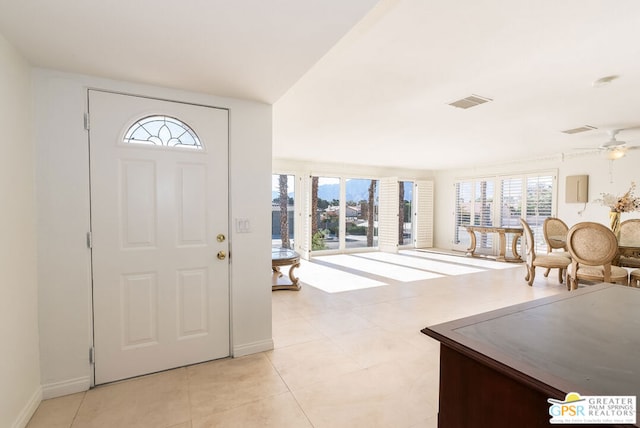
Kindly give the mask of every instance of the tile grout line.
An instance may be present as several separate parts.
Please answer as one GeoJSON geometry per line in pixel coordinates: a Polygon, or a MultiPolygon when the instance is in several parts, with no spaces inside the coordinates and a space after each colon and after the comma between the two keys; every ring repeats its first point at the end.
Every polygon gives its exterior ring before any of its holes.
{"type": "Polygon", "coordinates": [[[69,426],[69,428],[72,428],[80,412],[80,410],[85,401],[88,391],[84,391],[83,394],[82,399],[75,412],[71,422],[69,426]]]}
{"type": "Polygon", "coordinates": [[[293,391],[289,385],[282,376],[280,372],[275,366],[273,362],[265,353],[265,357],[269,362],[278,375],[285,386],[286,386],[289,393],[305,416],[311,427],[315,427],[311,420],[309,416],[301,404],[298,400],[293,391]]]}

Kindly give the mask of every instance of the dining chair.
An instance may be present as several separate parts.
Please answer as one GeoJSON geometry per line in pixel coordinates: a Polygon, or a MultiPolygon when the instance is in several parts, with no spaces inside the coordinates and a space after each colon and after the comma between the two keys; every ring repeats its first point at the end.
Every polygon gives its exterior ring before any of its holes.
{"type": "MultiPolygon", "coordinates": [[[[555,256],[570,257],[566,243],[566,237],[569,229],[566,223],[560,219],[555,217],[547,217],[542,225],[543,235],[547,248],[547,254],[555,256]]],[[[551,269],[546,269],[544,276],[547,277],[551,269]]]]}
{"type": "Polygon", "coordinates": [[[543,223],[543,236],[547,246],[547,253],[558,252],[569,257],[566,241],[566,237],[569,229],[565,222],[558,218],[552,217],[547,217],[543,223]],[[562,250],[560,251],[553,251],[555,250],[562,250]]]}
{"type": "Polygon", "coordinates": [[[520,218],[520,222],[523,228],[524,242],[525,246],[526,264],[527,271],[525,279],[531,287],[535,278],[535,271],[536,267],[540,267],[547,268],[547,272],[551,269],[559,269],[558,278],[559,282],[562,284],[564,279],[565,273],[572,259],[565,257],[548,255],[536,255],[535,248],[535,243],[533,233],[529,225],[524,219],[520,218]]]}
{"type": "Polygon", "coordinates": [[[567,235],[567,246],[572,260],[567,272],[567,285],[570,291],[578,288],[578,280],[597,281],[628,285],[628,273],[626,269],[611,264],[616,256],[618,249],[618,242],[614,233],[607,227],[599,223],[591,222],[581,222],[570,228],[567,235]]]}
{"type": "MultiPolygon", "coordinates": [[[[640,248],[640,219],[630,219],[623,221],[620,225],[620,233],[618,243],[620,247],[631,247],[640,248]]],[[[617,263],[620,266],[624,266],[636,268],[640,268],[640,258],[622,253],[621,253],[617,263]]]]}
{"type": "Polygon", "coordinates": [[[640,269],[636,269],[630,272],[629,282],[629,286],[633,287],[637,287],[640,288],[640,269]]]}

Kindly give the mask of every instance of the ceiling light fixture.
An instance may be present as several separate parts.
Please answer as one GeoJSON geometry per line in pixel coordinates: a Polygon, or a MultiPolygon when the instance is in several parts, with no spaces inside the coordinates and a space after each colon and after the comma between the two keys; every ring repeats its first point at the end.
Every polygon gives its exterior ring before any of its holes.
{"type": "Polygon", "coordinates": [[[625,149],[616,148],[611,150],[607,150],[605,153],[605,157],[609,160],[617,160],[625,156],[625,149]]]}

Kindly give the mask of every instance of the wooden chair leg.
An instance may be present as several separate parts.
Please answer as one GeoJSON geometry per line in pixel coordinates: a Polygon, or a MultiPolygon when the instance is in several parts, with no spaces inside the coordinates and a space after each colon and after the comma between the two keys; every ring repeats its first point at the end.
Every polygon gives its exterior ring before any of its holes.
{"type": "Polygon", "coordinates": [[[550,272],[550,268],[547,268],[544,274],[545,277],[549,277],[548,276],[550,272]]]}
{"type": "Polygon", "coordinates": [[[576,278],[572,278],[571,286],[570,289],[571,291],[579,289],[578,288],[578,283],[577,276],[576,278]]]}
{"type": "Polygon", "coordinates": [[[528,285],[531,286],[532,286],[533,283],[535,278],[535,268],[533,265],[529,270],[528,277],[529,277],[528,281],[528,285]]]}

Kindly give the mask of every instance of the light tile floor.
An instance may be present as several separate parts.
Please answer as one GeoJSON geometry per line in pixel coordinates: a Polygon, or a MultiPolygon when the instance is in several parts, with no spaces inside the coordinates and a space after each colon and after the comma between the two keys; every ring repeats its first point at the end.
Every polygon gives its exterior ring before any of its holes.
{"type": "Polygon", "coordinates": [[[272,293],[274,350],[235,359],[225,359],[177,369],[95,388],[86,392],[43,401],[29,423],[28,428],[109,427],[195,428],[206,427],[391,427],[396,428],[437,427],[439,364],[439,345],[419,331],[426,326],[566,291],[553,273],[546,279],[540,270],[532,287],[525,285],[525,266],[458,257],[450,257],[415,251],[403,251],[398,255],[388,256],[381,253],[321,257],[304,263],[298,271],[303,286],[300,291],[281,290],[272,293]],[[354,275],[379,286],[343,291],[337,290],[352,288],[354,275]],[[321,287],[324,276],[330,292],[310,286],[311,281],[321,287]],[[423,274],[428,278],[405,282],[402,278],[414,278],[423,274]]]}

